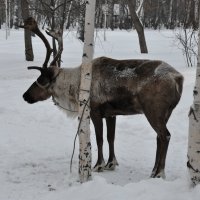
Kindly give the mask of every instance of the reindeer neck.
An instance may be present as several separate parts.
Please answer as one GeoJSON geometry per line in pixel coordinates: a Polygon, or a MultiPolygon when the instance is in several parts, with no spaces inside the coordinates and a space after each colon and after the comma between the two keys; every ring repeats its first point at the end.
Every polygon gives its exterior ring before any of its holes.
{"type": "Polygon", "coordinates": [[[63,110],[70,116],[75,116],[75,113],[71,113],[65,110],[77,111],[78,109],[79,88],[80,80],[80,67],[77,68],[64,68],[60,69],[60,72],[54,84],[52,85],[51,92],[54,99],[57,103],[58,107],[62,108],[66,108],[64,109],[63,110]]]}

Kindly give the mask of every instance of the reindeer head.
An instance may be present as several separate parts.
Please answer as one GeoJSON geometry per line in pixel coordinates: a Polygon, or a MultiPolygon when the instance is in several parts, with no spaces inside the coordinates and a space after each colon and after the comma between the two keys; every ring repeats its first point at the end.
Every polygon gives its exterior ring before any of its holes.
{"type": "Polygon", "coordinates": [[[39,70],[41,74],[38,78],[23,95],[24,100],[31,104],[36,102],[41,101],[48,99],[51,95],[50,88],[55,81],[57,77],[59,74],[60,69],[61,68],[57,67],[57,62],[61,55],[63,49],[62,38],[62,32],[58,31],[57,32],[51,31],[49,31],[46,33],[58,41],[58,52],[55,56],[49,67],[47,67],[48,61],[49,61],[52,50],[48,41],[41,31],[39,29],[36,21],[32,18],[28,18],[28,19],[24,21],[24,25],[20,25],[21,28],[24,28],[29,30],[33,32],[41,38],[44,43],[46,47],[46,57],[42,67],[34,66],[28,67],[28,69],[34,69],[39,70]]]}
{"type": "Polygon", "coordinates": [[[52,66],[48,68],[43,68],[34,66],[32,67],[28,67],[28,69],[36,69],[40,71],[41,73],[41,74],[38,78],[29,88],[23,95],[24,100],[31,104],[34,103],[48,99],[52,94],[50,89],[53,84],[56,80],[56,79],[59,74],[59,68],[55,66],[52,66]]]}

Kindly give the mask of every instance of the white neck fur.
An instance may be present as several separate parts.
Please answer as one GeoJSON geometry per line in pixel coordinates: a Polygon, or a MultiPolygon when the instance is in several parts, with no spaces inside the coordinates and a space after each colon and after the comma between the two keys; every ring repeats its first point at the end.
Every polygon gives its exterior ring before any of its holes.
{"type": "Polygon", "coordinates": [[[78,68],[66,68],[60,69],[60,72],[58,77],[57,77],[55,82],[52,86],[50,90],[50,93],[51,91],[53,97],[58,104],[58,107],[62,110],[70,117],[77,117],[78,113],[73,111],[78,111],[79,88],[80,80],[80,67],[76,67],[78,68]]]}

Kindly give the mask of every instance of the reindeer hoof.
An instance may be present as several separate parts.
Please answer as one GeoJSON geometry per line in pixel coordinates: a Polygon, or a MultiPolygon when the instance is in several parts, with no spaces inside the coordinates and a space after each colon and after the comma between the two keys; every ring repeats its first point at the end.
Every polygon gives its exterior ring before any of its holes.
{"type": "Polygon", "coordinates": [[[116,159],[114,159],[114,160],[110,162],[108,160],[108,162],[104,168],[106,170],[111,170],[111,171],[116,169],[114,168],[118,165],[119,165],[116,159]]]}
{"type": "Polygon", "coordinates": [[[162,170],[158,173],[155,172],[157,171],[153,171],[150,177],[153,178],[161,178],[165,179],[166,178],[164,170],[162,170]]]}
{"type": "Polygon", "coordinates": [[[106,170],[111,170],[109,171],[115,170],[116,165],[112,162],[109,162],[109,164],[108,162],[104,168],[106,170]]]}
{"type": "Polygon", "coordinates": [[[94,167],[93,170],[93,172],[103,172],[103,171],[105,167],[105,162],[104,161],[100,164],[97,163],[94,167]]]}

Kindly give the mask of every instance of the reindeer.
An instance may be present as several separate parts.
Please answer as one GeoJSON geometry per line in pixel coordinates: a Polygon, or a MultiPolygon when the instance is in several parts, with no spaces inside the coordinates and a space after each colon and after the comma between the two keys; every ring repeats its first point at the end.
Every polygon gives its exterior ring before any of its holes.
{"type": "MultiPolygon", "coordinates": [[[[155,163],[150,177],[165,177],[164,171],[167,151],[170,138],[170,133],[167,128],[166,125],[173,110],[179,102],[182,93],[183,81],[183,76],[167,63],[157,60],[140,60],[136,59],[124,60],[118,60],[105,57],[101,57],[92,60],[92,74],[90,102],[90,112],[92,121],[94,125],[98,150],[98,158],[93,171],[114,170],[118,163],[115,156],[114,146],[116,117],[118,115],[127,115],[144,114],[152,127],[157,134],[157,147],[155,163]],[[109,146],[109,156],[107,164],[105,164],[102,150],[103,144],[103,118],[105,118],[107,127],[107,138],[109,146]]],[[[24,100],[31,104],[36,102],[45,100],[52,97],[57,106],[66,112],[70,116],[77,116],[79,100],[80,70],[81,66],[74,68],[60,68],[56,66],[56,62],[62,51],[62,47],[48,68],[47,65],[52,51],[47,40],[38,28],[37,24],[33,18],[29,18],[21,27],[26,28],[38,35],[44,43],[47,49],[46,59],[42,67],[28,67],[28,69],[34,69],[38,70],[42,73],[38,78],[23,95],[24,100]]]]}

